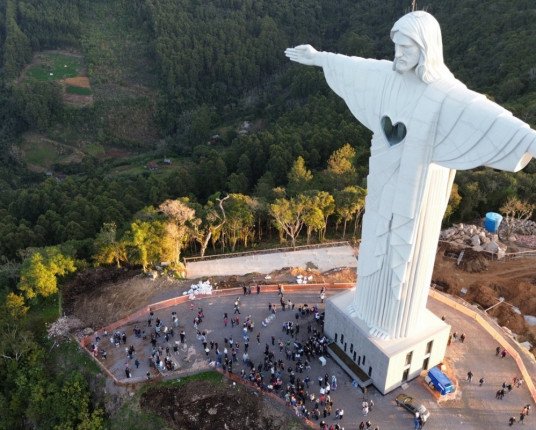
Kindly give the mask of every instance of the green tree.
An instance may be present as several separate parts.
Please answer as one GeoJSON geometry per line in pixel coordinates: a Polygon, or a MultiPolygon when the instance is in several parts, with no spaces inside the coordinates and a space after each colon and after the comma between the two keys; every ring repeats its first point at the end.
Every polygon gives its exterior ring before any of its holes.
{"type": "Polygon", "coordinates": [[[332,190],[340,190],[347,186],[355,184],[357,181],[357,173],[353,163],[356,156],[356,150],[348,144],[345,144],[344,146],[332,153],[328,161],[328,165],[326,170],[324,173],[327,183],[326,185],[332,190]]]}
{"type": "Polygon", "coordinates": [[[311,183],[313,179],[311,171],[306,168],[304,159],[300,155],[296,160],[288,174],[288,180],[287,191],[289,196],[295,196],[304,192],[309,189],[311,183]]]}
{"type": "Polygon", "coordinates": [[[131,252],[129,256],[129,260],[142,266],[142,271],[147,272],[150,265],[162,261],[161,256],[163,251],[162,240],[165,234],[163,222],[159,220],[151,220],[145,221],[141,220],[137,220],[130,224],[130,231],[127,232],[125,239],[129,244],[131,252]]]}
{"type": "Polygon", "coordinates": [[[236,174],[238,173],[232,173],[229,177],[226,184],[227,189],[232,193],[247,193],[249,189],[249,182],[246,176],[242,173],[236,174]]]}
{"type": "Polygon", "coordinates": [[[324,218],[324,226],[319,232],[319,237],[320,241],[325,240],[326,231],[329,217],[335,212],[335,200],[333,196],[329,193],[325,191],[319,191],[314,195],[317,207],[321,210],[324,218]]]}
{"type": "Polygon", "coordinates": [[[14,87],[14,96],[16,106],[21,117],[25,120],[29,127],[40,130],[46,130],[50,125],[53,120],[57,118],[62,109],[61,89],[57,83],[53,82],[25,81],[14,87]]]}
{"type": "Polygon", "coordinates": [[[503,236],[507,240],[515,232],[519,225],[531,218],[534,210],[536,209],[536,205],[523,201],[516,197],[513,197],[508,199],[506,203],[500,208],[500,212],[504,215],[504,219],[502,227],[503,236]]]}
{"type": "Polygon", "coordinates": [[[343,221],[343,233],[342,237],[345,238],[347,222],[355,217],[354,235],[356,232],[358,219],[364,208],[365,202],[365,197],[366,193],[364,189],[356,186],[349,186],[342,190],[335,193],[336,212],[338,219],[343,221]]]}
{"type": "Polygon", "coordinates": [[[461,203],[462,198],[459,193],[459,189],[458,184],[454,183],[452,187],[449,201],[443,218],[445,220],[449,220],[453,213],[457,211],[461,203]]]}
{"type": "Polygon", "coordinates": [[[49,247],[38,251],[33,252],[29,257],[25,259],[21,266],[20,279],[18,286],[19,290],[23,292],[26,297],[30,299],[39,296],[47,297],[58,292],[58,278],[76,270],[74,259],[61,253],[58,247],[49,247]]]}
{"type": "Polygon", "coordinates": [[[168,199],[159,205],[159,211],[167,218],[164,227],[165,232],[164,243],[164,247],[171,251],[167,253],[167,259],[177,266],[180,264],[180,256],[183,248],[188,241],[192,231],[192,226],[195,222],[195,209],[187,205],[187,198],[186,201],[178,199],[174,200],[168,199]]]}
{"type": "Polygon", "coordinates": [[[25,305],[25,301],[23,296],[16,294],[10,291],[6,297],[6,304],[5,306],[8,313],[15,319],[23,317],[27,312],[29,308],[25,305]]]}
{"type": "Polygon", "coordinates": [[[318,206],[315,198],[306,198],[305,208],[303,214],[303,221],[306,227],[307,244],[311,243],[310,242],[311,236],[313,232],[317,232],[322,231],[325,227],[325,222],[324,215],[322,211],[318,206]]]}
{"type": "Polygon", "coordinates": [[[121,267],[121,263],[127,262],[128,260],[125,243],[117,240],[117,228],[114,222],[104,223],[95,241],[96,254],[93,256],[97,265],[105,264],[109,265],[115,263],[118,269],[121,267]]]}
{"type": "Polygon", "coordinates": [[[225,225],[226,219],[225,210],[222,203],[229,198],[229,194],[221,199],[217,193],[211,197],[205,206],[197,205],[196,213],[200,214],[200,218],[196,219],[192,226],[193,234],[194,239],[200,244],[200,257],[204,256],[209,243],[213,238],[217,238],[212,242],[214,248],[215,242],[219,239],[224,223],[225,225]]]}
{"type": "Polygon", "coordinates": [[[253,237],[254,229],[254,216],[256,205],[255,199],[242,194],[230,194],[228,199],[224,203],[226,221],[223,225],[224,240],[228,240],[232,251],[234,251],[239,240],[247,247],[249,239],[253,237]]]}
{"type": "Polygon", "coordinates": [[[274,224],[279,233],[281,242],[283,242],[286,234],[290,238],[292,246],[296,247],[296,240],[304,224],[303,214],[306,208],[306,200],[303,195],[298,197],[289,199],[281,198],[276,199],[274,203],[270,205],[270,214],[273,218],[274,224]]]}
{"type": "Polygon", "coordinates": [[[30,44],[28,38],[21,30],[16,21],[17,10],[17,4],[13,1],[4,1],[5,9],[5,39],[3,42],[3,67],[5,75],[10,79],[15,78],[26,64],[31,60],[32,53],[30,44]]]}

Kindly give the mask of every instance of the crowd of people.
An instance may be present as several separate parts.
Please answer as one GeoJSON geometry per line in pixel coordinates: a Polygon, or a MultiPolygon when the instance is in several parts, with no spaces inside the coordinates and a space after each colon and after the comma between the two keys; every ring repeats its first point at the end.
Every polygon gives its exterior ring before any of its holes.
{"type": "MultiPolygon", "coordinates": [[[[256,387],[265,392],[281,397],[296,415],[317,423],[321,430],[343,430],[345,411],[335,400],[333,394],[337,389],[338,383],[336,375],[322,372],[329,341],[323,333],[324,314],[321,308],[325,291],[320,291],[319,304],[295,303],[285,297],[284,290],[280,287],[277,302],[266,301],[264,318],[255,313],[261,322],[257,325],[252,315],[243,315],[240,296],[230,302],[228,311],[223,313],[223,323],[219,330],[206,326],[204,310],[197,301],[190,303],[190,314],[187,308],[180,318],[174,309],[169,317],[162,317],[150,312],[147,323],[134,326],[131,335],[124,331],[95,333],[94,341],[89,347],[95,357],[107,360],[106,344],[115,349],[123,348],[125,352],[125,376],[129,379],[140,366],[139,358],[149,348],[148,362],[149,368],[145,376],[149,380],[155,372],[167,373],[179,369],[185,353],[193,346],[197,354],[201,351],[209,365],[256,387]],[[264,330],[267,326],[280,323],[280,330],[264,330]],[[310,366],[315,360],[320,361],[320,365],[310,366]],[[253,341],[255,351],[251,351],[250,346],[253,341]]],[[[361,404],[363,419],[358,425],[359,430],[380,430],[369,420],[369,412],[374,408],[374,401],[364,398],[361,404]]],[[[501,399],[515,388],[523,386],[524,380],[515,376],[510,383],[505,381],[496,393],[496,398],[501,399]]],[[[510,426],[517,422],[524,423],[530,411],[530,404],[522,408],[519,417],[511,416],[508,421],[510,426]]],[[[464,343],[467,335],[454,332],[449,340],[464,343]]],[[[507,351],[497,346],[496,356],[504,358],[507,351]]],[[[424,422],[415,416],[415,428],[423,428],[424,422]]],[[[474,375],[471,370],[467,374],[467,381],[471,382],[474,375]]],[[[244,295],[251,295],[251,288],[244,288],[244,295]]],[[[480,387],[486,382],[483,376],[479,380],[480,387]]],[[[255,306],[260,307],[257,299],[255,306]]]]}
{"type": "MultiPolygon", "coordinates": [[[[337,387],[336,375],[325,374],[314,377],[311,373],[311,361],[327,354],[328,339],[323,334],[323,314],[317,305],[302,304],[298,306],[284,297],[284,291],[279,289],[279,303],[281,312],[290,313],[292,317],[282,323],[280,336],[263,336],[259,330],[255,333],[256,344],[264,343],[264,350],[261,356],[254,359],[249,355],[250,336],[254,331],[255,324],[249,314],[242,324],[240,343],[232,337],[223,337],[223,344],[211,340],[204,350],[211,365],[231,374],[236,373],[245,381],[266,392],[273,393],[283,398],[296,415],[311,420],[318,421],[320,428],[324,430],[343,429],[341,421],[344,417],[344,408],[335,408],[332,393],[337,387]],[[238,351],[243,351],[241,363],[237,358],[238,351]],[[334,422],[328,424],[330,417],[334,422]]],[[[273,317],[278,311],[275,303],[269,302],[267,306],[267,316],[262,322],[263,328],[274,321],[273,317]]],[[[228,313],[224,313],[223,318],[225,328],[229,319],[228,313]]],[[[233,304],[235,309],[240,306],[238,297],[233,304]]],[[[231,328],[236,327],[240,322],[234,321],[231,328]]],[[[203,336],[198,340],[207,342],[203,336]]],[[[248,294],[248,290],[243,291],[248,294]]]]}

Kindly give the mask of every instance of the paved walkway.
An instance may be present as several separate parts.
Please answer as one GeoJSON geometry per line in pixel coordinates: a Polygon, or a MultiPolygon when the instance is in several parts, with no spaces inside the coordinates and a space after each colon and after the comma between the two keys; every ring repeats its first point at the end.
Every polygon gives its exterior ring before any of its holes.
{"type": "Polygon", "coordinates": [[[194,279],[207,276],[219,276],[242,275],[255,272],[268,273],[286,267],[307,267],[308,264],[312,264],[322,272],[341,267],[357,267],[357,261],[354,255],[354,251],[350,245],[292,251],[241,256],[230,258],[222,258],[204,261],[192,262],[187,262],[186,267],[188,279],[194,279]]]}
{"type": "MultiPolygon", "coordinates": [[[[406,390],[398,389],[385,396],[372,389],[367,393],[367,399],[373,399],[375,406],[366,418],[383,430],[414,429],[413,420],[410,414],[395,406],[394,399],[400,392],[406,392],[422,402],[431,411],[431,416],[425,428],[437,430],[468,429],[499,429],[508,427],[507,419],[512,415],[518,417],[523,405],[531,402],[528,390],[524,387],[515,389],[501,400],[495,400],[495,394],[505,380],[509,384],[517,373],[517,368],[509,357],[502,359],[495,356],[496,342],[469,318],[430,298],[428,307],[438,316],[444,316],[455,332],[467,334],[465,343],[454,342],[448,347],[446,361],[459,380],[458,394],[455,400],[437,402],[419,378],[412,380],[406,390]],[[464,380],[469,369],[474,373],[473,383],[469,383],[464,380]],[[481,388],[477,382],[481,376],[485,376],[485,383],[481,388]]],[[[193,322],[198,307],[203,307],[205,318],[199,328],[208,332],[207,340],[217,341],[223,350],[223,337],[231,337],[240,343],[239,362],[232,370],[238,375],[242,367],[241,357],[243,350],[241,327],[223,326],[223,314],[227,311],[229,318],[233,316],[234,296],[203,299],[159,311],[154,315],[171,327],[171,312],[176,311],[181,324],[168,344],[171,348],[179,340],[178,333],[183,328],[186,333],[186,341],[173,356],[181,372],[190,372],[206,368],[208,361],[200,343],[196,338],[193,322]]],[[[278,339],[291,340],[282,330],[282,324],[286,321],[295,321],[294,312],[281,310],[277,294],[267,294],[240,296],[240,319],[242,323],[246,315],[251,315],[255,323],[255,329],[250,335],[249,357],[256,363],[261,362],[266,342],[274,353],[277,359],[282,358],[287,362],[284,353],[280,353],[277,344],[278,339]],[[269,315],[268,302],[278,304],[275,319],[264,328],[260,322],[269,315]],[[276,338],[276,346],[271,346],[271,335],[276,338]],[[260,344],[256,340],[256,333],[260,333],[260,344]]],[[[100,343],[108,352],[106,363],[114,374],[121,379],[125,378],[125,363],[129,364],[133,377],[143,378],[147,372],[151,347],[149,341],[135,338],[131,332],[135,326],[149,333],[146,318],[118,330],[127,334],[127,342],[115,348],[104,338],[100,343]],[[140,365],[137,370],[133,360],[127,360],[125,348],[131,344],[135,346],[140,365]]],[[[337,391],[332,391],[333,409],[341,408],[345,410],[344,420],[340,423],[348,430],[356,429],[363,419],[360,406],[364,395],[352,386],[350,378],[328,357],[326,366],[322,367],[319,360],[314,360],[308,373],[312,381],[311,390],[318,394],[317,376],[327,374],[337,376],[338,386],[337,391]]],[[[294,294],[289,297],[297,306],[304,304],[324,306],[319,303],[318,294],[294,294]]],[[[307,325],[316,326],[311,317],[299,318],[300,332],[298,339],[303,340],[307,335],[307,325]]],[[[536,428],[536,409],[533,404],[531,415],[526,418],[525,428],[536,428]]],[[[166,346],[162,335],[158,340],[158,345],[166,346]]],[[[333,415],[326,420],[330,424],[334,422],[333,415]]],[[[285,374],[284,383],[289,380],[285,374]]]]}

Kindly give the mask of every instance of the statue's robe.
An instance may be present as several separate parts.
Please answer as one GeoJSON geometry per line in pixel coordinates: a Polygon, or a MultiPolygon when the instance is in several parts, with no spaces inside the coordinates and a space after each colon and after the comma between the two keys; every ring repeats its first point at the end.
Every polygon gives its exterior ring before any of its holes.
{"type": "Polygon", "coordinates": [[[448,203],[456,169],[468,169],[484,166],[511,171],[521,170],[531,159],[528,150],[536,138],[536,133],[526,124],[501,107],[469,89],[459,81],[451,77],[428,84],[423,82],[412,72],[401,74],[392,70],[392,61],[374,60],[321,52],[320,58],[328,84],[346,103],[355,117],[373,132],[367,182],[368,193],[366,200],[358,265],[358,283],[350,313],[366,321],[373,336],[384,338],[399,338],[415,333],[425,306],[433,268],[442,219],[448,203]],[[383,123],[392,124],[396,127],[388,140],[383,123]],[[406,134],[403,140],[403,128],[396,123],[405,124],[406,134]]]}

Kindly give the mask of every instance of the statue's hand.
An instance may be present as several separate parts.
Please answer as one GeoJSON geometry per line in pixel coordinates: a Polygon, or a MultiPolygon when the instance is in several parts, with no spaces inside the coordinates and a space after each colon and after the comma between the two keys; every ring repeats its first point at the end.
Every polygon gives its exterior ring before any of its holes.
{"type": "Polygon", "coordinates": [[[310,45],[300,45],[293,48],[287,48],[285,51],[285,55],[291,60],[305,65],[309,65],[320,66],[319,60],[319,52],[310,45]]]}

